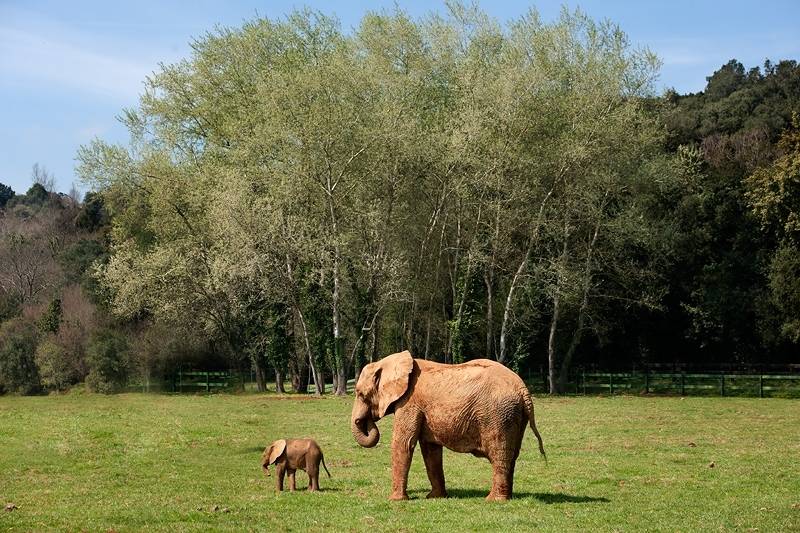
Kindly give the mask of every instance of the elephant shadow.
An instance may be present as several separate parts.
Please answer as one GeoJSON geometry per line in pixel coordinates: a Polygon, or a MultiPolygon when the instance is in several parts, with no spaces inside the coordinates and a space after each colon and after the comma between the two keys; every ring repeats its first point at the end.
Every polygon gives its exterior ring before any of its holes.
{"type": "MultiPolygon", "coordinates": [[[[573,495],[562,493],[528,492],[514,491],[513,495],[513,499],[535,499],[545,504],[555,504],[570,503],[574,504],[593,503],[608,503],[611,501],[604,497],[596,497],[581,495],[573,495]]],[[[461,499],[476,498],[485,498],[488,493],[486,490],[470,489],[453,489],[447,488],[449,498],[461,499]]],[[[424,490],[422,496],[424,499],[424,490]]]]}

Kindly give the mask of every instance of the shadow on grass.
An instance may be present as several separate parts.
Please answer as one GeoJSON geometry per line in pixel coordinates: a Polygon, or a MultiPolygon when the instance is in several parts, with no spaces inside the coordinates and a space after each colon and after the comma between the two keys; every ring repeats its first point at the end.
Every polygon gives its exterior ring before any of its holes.
{"type": "MultiPolygon", "coordinates": [[[[536,493],[515,491],[513,494],[513,499],[536,499],[543,503],[548,504],[571,503],[575,504],[592,503],[608,503],[611,501],[604,497],[597,497],[577,495],[573,495],[562,493],[544,493],[540,492],[536,493]]],[[[448,494],[450,498],[458,499],[477,498],[485,498],[488,494],[488,490],[464,489],[452,489],[448,488],[448,494]]],[[[414,494],[415,497],[424,498],[427,493],[426,491],[414,491],[420,494],[414,494]]]]}

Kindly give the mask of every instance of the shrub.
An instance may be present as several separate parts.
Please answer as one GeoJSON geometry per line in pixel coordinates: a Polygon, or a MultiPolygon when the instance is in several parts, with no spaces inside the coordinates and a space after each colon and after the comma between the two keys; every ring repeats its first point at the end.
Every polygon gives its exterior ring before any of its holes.
{"type": "Polygon", "coordinates": [[[79,355],[71,352],[54,338],[50,338],[40,343],[36,350],[35,361],[38,366],[43,386],[47,388],[62,391],[79,382],[81,378],[79,355]]]}
{"type": "Polygon", "coordinates": [[[87,361],[89,368],[89,373],[86,379],[86,384],[91,391],[107,394],[118,392],[127,384],[129,372],[129,364],[128,343],[125,335],[117,331],[106,329],[96,333],[91,337],[87,351],[87,361]]]}
{"type": "Polygon", "coordinates": [[[59,298],[55,298],[51,302],[48,307],[39,319],[38,326],[41,332],[45,334],[50,333],[57,333],[61,323],[63,314],[62,307],[62,303],[59,298]]]}
{"type": "Polygon", "coordinates": [[[4,322],[5,320],[19,316],[22,312],[22,308],[20,300],[18,296],[0,290],[0,323],[4,322]]]}
{"type": "Polygon", "coordinates": [[[41,390],[40,376],[35,360],[35,354],[38,338],[38,334],[35,324],[23,318],[14,318],[0,325],[0,389],[4,392],[14,392],[24,394],[34,394],[41,390]]]}

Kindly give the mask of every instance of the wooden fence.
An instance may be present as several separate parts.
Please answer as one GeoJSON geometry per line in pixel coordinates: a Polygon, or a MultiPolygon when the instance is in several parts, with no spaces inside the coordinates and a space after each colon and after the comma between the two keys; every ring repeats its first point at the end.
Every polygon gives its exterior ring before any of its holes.
{"type": "MultiPolygon", "coordinates": [[[[800,374],[746,374],[724,373],[686,373],[682,372],[664,373],[643,372],[639,373],[577,372],[569,382],[567,391],[579,394],[614,393],[638,394],[709,395],[721,396],[796,397],[800,398],[800,374]]],[[[547,376],[542,373],[539,387],[548,390],[547,376]]]]}
{"type": "Polygon", "coordinates": [[[231,388],[233,377],[231,371],[213,371],[180,370],[174,375],[172,392],[204,392],[209,393],[231,388]]]}

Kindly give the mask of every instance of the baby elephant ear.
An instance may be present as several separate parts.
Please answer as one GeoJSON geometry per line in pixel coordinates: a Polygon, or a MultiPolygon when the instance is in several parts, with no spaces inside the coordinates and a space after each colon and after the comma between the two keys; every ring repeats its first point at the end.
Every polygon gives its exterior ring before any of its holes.
{"type": "Polygon", "coordinates": [[[286,447],[286,439],[280,439],[282,440],[275,441],[272,446],[272,451],[269,456],[268,463],[270,465],[274,464],[278,459],[284,452],[286,447]]]}
{"type": "Polygon", "coordinates": [[[394,402],[398,400],[405,394],[408,389],[410,376],[413,368],[413,359],[409,351],[404,351],[386,357],[377,363],[380,371],[378,389],[379,418],[381,418],[385,416],[394,402]]]}

